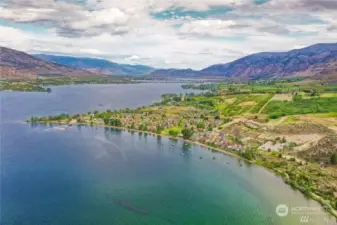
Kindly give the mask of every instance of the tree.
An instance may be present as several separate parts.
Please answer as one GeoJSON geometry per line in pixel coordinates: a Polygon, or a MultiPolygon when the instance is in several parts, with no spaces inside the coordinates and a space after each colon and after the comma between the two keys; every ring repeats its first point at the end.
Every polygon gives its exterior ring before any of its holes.
{"type": "Polygon", "coordinates": [[[177,130],[169,130],[169,135],[175,137],[177,137],[179,133],[177,130]]]}
{"type": "Polygon", "coordinates": [[[243,154],[244,157],[249,160],[253,160],[254,158],[253,150],[249,150],[244,153],[243,154]]]}
{"type": "Polygon", "coordinates": [[[337,163],[337,153],[333,153],[330,160],[332,164],[336,165],[337,163]]]}
{"type": "Polygon", "coordinates": [[[159,125],[157,125],[156,129],[156,133],[159,134],[165,129],[161,126],[159,125]]]}
{"type": "Polygon", "coordinates": [[[106,125],[110,125],[110,119],[108,118],[104,118],[106,119],[102,119],[104,120],[104,124],[106,125]]]}
{"type": "Polygon", "coordinates": [[[122,125],[121,122],[122,121],[118,118],[112,118],[112,120],[111,118],[109,122],[111,126],[117,126],[117,127],[122,125]]]}
{"type": "Polygon", "coordinates": [[[147,131],[148,129],[147,125],[145,124],[140,124],[138,130],[140,130],[147,131]]]}
{"type": "Polygon", "coordinates": [[[293,97],[293,101],[298,101],[302,100],[302,96],[297,94],[297,92],[293,97]]]}
{"type": "Polygon", "coordinates": [[[205,125],[203,121],[201,121],[197,124],[197,128],[202,129],[206,128],[205,127],[205,125]]]}
{"type": "Polygon", "coordinates": [[[181,131],[184,139],[190,139],[193,135],[194,133],[192,129],[188,128],[185,128],[181,131]]]}

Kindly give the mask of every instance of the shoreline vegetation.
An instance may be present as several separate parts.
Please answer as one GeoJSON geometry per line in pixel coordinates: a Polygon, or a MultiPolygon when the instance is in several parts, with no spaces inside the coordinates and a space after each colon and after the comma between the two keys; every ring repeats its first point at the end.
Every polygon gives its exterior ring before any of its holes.
{"type": "Polygon", "coordinates": [[[33,92],[48,92],[48,93],[52,92],[51,86],[73,85],[86,84],[119,84],[140,83],[133,80],[129,77],[106,76],[84,77],[80,76],[74,77],[64,77],[56,75],[40,75],[36,79],[26,80],[14,79],[8,80],[10,79],[4,79],[0,80],[0,91],[10,91],[33,92]]]}
{"type": "Polygon", "coordinates": [[[0,91],[8,91],[31,92],[45,92],[49,93],[52,92],[51,86],[73,85],[88,84],[127,84],[150,83],[184,83],[197,82],[201,83],[204,81],[196,79],[186,80],[158,78],[141,77],[133,76],[135,77],[127,76],[88,76],[68,76],[68,77],[57,75],[47,74],[36,76],[38,77],[34,79],[8,79],[0,78],[0,91]]]}
{"type": "Polygon", "coordinates": [[[160,102],[134,109],[127,109],[88,112],[72,115],[65,114],[43,117],[32,117],[25,122],[34,123],[98,126],[112,128],[125,129],[132,132],[139,132],[154,135],[164,136],[200,145],[204,147],[235,156],[268,169],[283,178],[283,180],[293,188],[298,190],[308,197],[315,200],[325,207],[337,219],[337,85],[333,85],[302,80],[282,80],[280,81],[258,81],[242,84],[227,83],[215,84],[183,85],[184,88],[203,89],[204,93],[168,94],[163,95],[160,102]]]}

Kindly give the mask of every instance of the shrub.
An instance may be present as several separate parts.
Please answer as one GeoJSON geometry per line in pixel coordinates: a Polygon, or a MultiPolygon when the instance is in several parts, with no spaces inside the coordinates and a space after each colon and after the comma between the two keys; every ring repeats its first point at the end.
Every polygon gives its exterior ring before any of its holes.
{"type": "Polygon", "coordinates": [[[335,165],[337,164],[337,153],[336,153],[332,154],[332,155],[330,159],[331,163],[335,165]]]}
{"type": "Polygon", "coordinates": [[[192,129],[188,128],[185,128],[181,131],[184,139],[190,139],[193,135],[194,133],[192,129]]]}
{"type": "Polygon", "coordinates": [[[169,130],[169,135],[175,137],[177,137],[179,133],[177,130],[169,130]]]}

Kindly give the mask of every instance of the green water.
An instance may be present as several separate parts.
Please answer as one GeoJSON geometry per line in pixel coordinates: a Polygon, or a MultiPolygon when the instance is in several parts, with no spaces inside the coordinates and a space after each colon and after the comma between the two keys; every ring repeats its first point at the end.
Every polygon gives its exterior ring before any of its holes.
{"type": "Polygon", "coordinates": [[[248,164],[235,158],[207,150],[198,146],[187,146],[182,143],[163,138],[133,134],[123,131],[91,127],[54,128],[41,125],[33,126],[20,122],[32,116],[46,116],[63,112],[71,114],[90,111],[142,106],[160,100],[160,94],[184,92],[178,84],[138,84],[136,85],[85,85],[52,87],[52,93],[32,93],[0,92],[0,158],[1,166],[0,225],[164,225],[168,224],[185,225],[258,225],[337,224],[325,213],[310,216],[308,223],[300,222],[303,214],[280,217],[276,215],[276,207],[280,204],[285,204],[290,208],[296,206],[319,207],[317,203],[304,197],[300,192],[293,190],[275,175],[260,167],[248,164]]]}
{"type": "MultiPolygon", "coordinates": [[[[255,225],[286,224],[300,224],[298,216],[289,216],[282,218],[276,215],[275,209],[280,203],[290,206],[319,206],[314,202],[305,198],[298,192],[285,185],[282,180],[260,167],[246,163],[236,158],[219,153],[194,145],[172,140],[123,131],[91,127],[75,127],[65,130],[58,128],[40,125],[32,127],[26,124],[11,124],[4,136],[2,152],[2,224],[116,224],[120,225],[135,224],[182,224],[186,225],[231,224],[255,225]],[[6,137],[12,135],[11,142],[6,137]]],[[[323,220],[325,216],[319,215],[316,219],[323,220]]]]}

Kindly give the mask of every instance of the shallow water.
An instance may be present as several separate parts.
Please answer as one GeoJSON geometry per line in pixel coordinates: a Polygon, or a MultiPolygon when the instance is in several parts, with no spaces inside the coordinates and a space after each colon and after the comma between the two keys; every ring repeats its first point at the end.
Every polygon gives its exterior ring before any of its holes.
{"type": "MultiPolygon", "coordinates": [[[[241,224],[245,225],[300,224],[301,215],[277,216],[275,209],[280,204],[286,204],[289,208],[297,206],[320,207],[317,203],[304,197],[300,192],[293,190],[279,178],[262,168],[247,163],[234,157],[211,151],[202,147],[173,140],[119,130],[84,126],[65,127],[44,125],[32,125],[19,122],[33,115],[48,115],[62,112],[75,113],[111,108],[135,107],[152,103],[159,100],[162,93],[175,92],[185,92],[176,84],[143,84],[139,85],[92,85],[56,87],[51,94],[41,93],[0,93],[1,103],[1,224],[91,224],[116,224],[120,225],[135,224],[163,224],[204,225],[241,224]]],[[[332,218],[322,213],[310,216],[309,224],[326,224],[324,219],[328,219],[333,225],[332,218]]]]}

